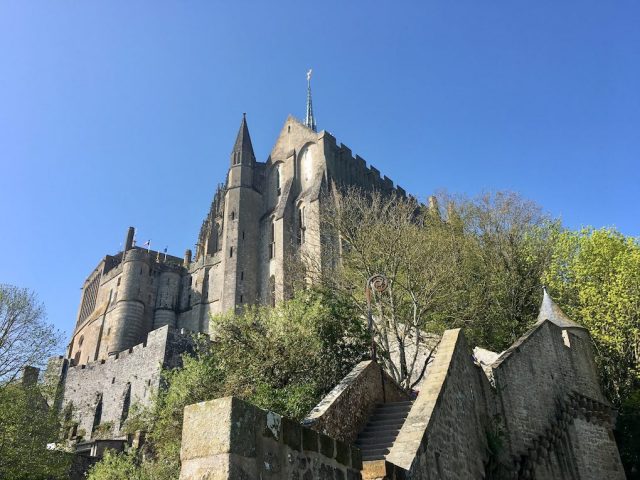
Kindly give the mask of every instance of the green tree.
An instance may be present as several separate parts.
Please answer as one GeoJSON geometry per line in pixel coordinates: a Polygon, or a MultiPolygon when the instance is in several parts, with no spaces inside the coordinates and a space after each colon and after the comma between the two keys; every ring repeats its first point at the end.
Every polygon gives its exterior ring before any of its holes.
{"type": "Polygon", "coordinates": [[[493,194],[484,194],[476,198],[449,198],[449,223],[458,224],[459,273],[455,276],[456,284],[451,288],[458,293],[456,302],[449,304],[457,326],[464,327],[470,340],[479,345],[498,351],[505,349],[520,337],[533,323],[538,313],[542,294],[542,277],[550,263],[555,239],[561,230],[560,223],[543,212],[540,206],[511,192],[498,192],[493,194]]]}
{"type": "Polygon", "coordinates": [[[56,413],[48,408],[39,386],[24,386],[16,382],[0,385],[0,478],[20,480],[46,480],[68,478],[71,456],[63,452],[47,449],[47,444],[54,442],[58,439],[60,428],[56,413]]]}
{"type": "Polygon", "coordinates": [[[91,468],[87,480],[154,480],[145,470],[145,468],[140,466],[139,460],[135,452],[125,453],[117,453],[111,450],[107,450],[103,458],[91,468]]]}
{"type": "Polygon", "coordinates": [[[427,208],[414,198],[404,198],[349,189],[340,195],[336,202],[327,204],[322,220],[340,241],[342,261],[322,278],[327,286],[359,307],[360,317],[366,316],[367,304],[364,293],[365,284],[372,275],[380,273],[388,278],[388,289],[373,296],[375,334],[381,359],[397,381],[408,388],[416,386],[432,356],[425,353],[434,347],[434,335],[448,328],[464,328],[471,342],[500,351],[511,344],[531,325],[538,311],[541,295],[541,277],[550,260],[552,240],[560,227],[536,205],[510,193],[500,193],[473,198],[443,196],[447,211],[442,213],[434,201],[427,208]]]}
{"type": "Polygon", "coordinates": [[[612,229],[587,229],[577,232],[565,232],[558,236],[552,262],[545,276],[545,282],[568,315],[588,328],[594,341],[597,360],[605,392],[614,405],[619,406],[630,391],[637,387],[640,378],[640,245],[637,239],[627,237],[612,229]]]}

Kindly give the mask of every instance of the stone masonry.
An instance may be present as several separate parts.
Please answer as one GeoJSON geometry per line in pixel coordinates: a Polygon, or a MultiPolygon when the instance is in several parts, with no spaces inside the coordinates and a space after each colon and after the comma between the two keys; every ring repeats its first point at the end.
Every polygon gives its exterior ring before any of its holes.
{"type": "Polygon", "coordinates": [[[103,437],[106,429],[118,438],[122,434],[120,427],[131,403],[148,404],[151,391],[158,389],[161,366],[171,366],[161,351],[182,351],[181,341],[172,332],[183,331],[208,333],[211,315],[258,303],[273,304],[288,296],[293,262],[304,262],[309,274],[336,260],[337,244],[321,231],[320,209],[337,187],[351,186],[405,195],[404,191],[380,173],[325,131],[320,132],[290,116],[286,121],[268,158],[263,163],[256,160],[246,119],[244,115],[230,156],[227,180],[217,187],[208,213],[200,228],[195,255],[188,249],[182,258],[150,249],[148,245],[136,245],[134,227],[127,229],[121,253],[105,256],[84,282],[75,328],[65,355],[51,360],[47,375],[49,380],[60,385],[55,407],[73,410],[73,416],[84,439],[93,439],[96,428],[103,437]]]}
{"type": "Polygon", "coordinates": [[[358,449],[302,426],[275,413],[265,411],[233,397],[228,397],[192,405],[185,408],[181,454],[182,467],[180,480],[248,480],[252,479],[347,480],[360,480],[362,464],[358,449]]]}

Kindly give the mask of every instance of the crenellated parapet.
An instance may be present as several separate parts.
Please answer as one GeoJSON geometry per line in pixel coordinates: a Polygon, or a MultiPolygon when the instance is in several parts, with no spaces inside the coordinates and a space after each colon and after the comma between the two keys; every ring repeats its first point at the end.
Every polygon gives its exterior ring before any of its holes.
{"type": "Polygon", "coordinates": [[[379,170],[372,165],[367,165],[367,162],[357,154],[354,156],[351,149],[342,143],[338,144],[334,136],[324,130],[319,136],[319,140],[323,142],[326,156],[328,161],[328,169],[330,177],[340,186],[356,186],[366,190],[373,189],[388,193],[394,192],[404,197],[406,194],[405,190],[398,186],[394,186],[393,181],[385,175],[383,176],[379,170]]]}

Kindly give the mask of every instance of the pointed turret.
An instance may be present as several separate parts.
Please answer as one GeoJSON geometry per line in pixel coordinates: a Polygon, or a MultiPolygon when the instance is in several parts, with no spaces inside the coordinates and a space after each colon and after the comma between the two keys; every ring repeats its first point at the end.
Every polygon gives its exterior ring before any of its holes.
{"type": "Polygon", "coordinates": [[[307,73],[308,88],[307,89],[307,96],[306,115],[304,125],[309,128],[315,132],[316,130],[316,123],[313,112],[312,102],[311,87],[310,83],[312,71],[311,68],[307,73]]]}
{"type": "Polygon", "coordinates": [[[543,287],[543,299],[537,320],[538,324],[548,320],[550,321],[559,327],[564,328],[584,328],[583,326],[571,320],[553,300],[547,291],[546,287],[543,287]]]}
{"type": "Polygon", "coordinates": [[[231,156],[231,166],[238,165],[245,165],[252,166],[255,162],[255,157],[249,132],[246,120],[246,113],[244,113],[231,156]]]}

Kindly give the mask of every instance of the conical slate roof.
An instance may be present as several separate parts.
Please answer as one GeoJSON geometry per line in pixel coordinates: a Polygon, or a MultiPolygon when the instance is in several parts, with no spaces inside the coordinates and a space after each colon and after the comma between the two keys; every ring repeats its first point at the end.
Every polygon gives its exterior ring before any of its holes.
{"type": "Polygon", "coordinates": [[[243,114],[241,125],[237,135],[233,150],[233,153],[238,152],[250,153],[250,158],[255,158],[251,140],[246,120],[246,114],[243,114]]]}
{"type": "Polygon", "coordinates": [[[537,325],[547,320],[562,328],[584,328],[583,326],[571,320],[552,299],[545,287],[543,290],[543,299],[537,320],[537,325]]]}

